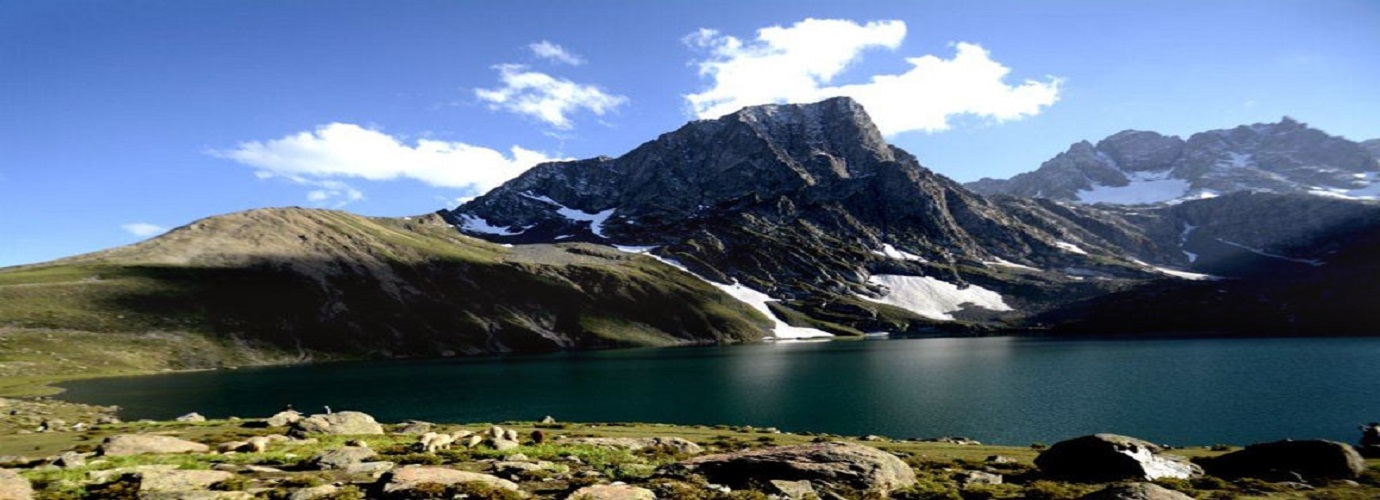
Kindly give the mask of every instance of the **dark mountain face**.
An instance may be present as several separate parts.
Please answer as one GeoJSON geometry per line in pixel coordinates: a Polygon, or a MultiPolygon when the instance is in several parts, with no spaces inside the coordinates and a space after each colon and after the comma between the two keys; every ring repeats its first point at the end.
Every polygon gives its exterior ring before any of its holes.
{"type": "MultiPolygon", "coordinates": [[[[1312,255],[1311,238],[1345,218],[1356,204],[1290,198],[1282,205],[1272,199],[1231,196],[1157,209],[1099,208],[1017,197],[983,197],[921,166],[912,155],[885,143],[860,106],[847,98],[836,98],[813,104],[751,107],[716,120],[695,121],[619,157],[545,164],[443,216],[463,232],[494,241],[516,243],[578,241],[636,248],[676,262],[701,277],[722,284],[739,283],[770,296],[778,318],[840,334],[873,331],[979,330],[1025,324],[1028,318],[1110,293],[1165,279],[1187,282],[1178,271],[1238,272],[1215,256],[1199,261],[1198,246],[1224,245],[1238,250],[1281,251],[1280,256],[1312,255]],[[1267,216],[1291,218],[1307,212],[1311,222],[1285,227],[1259,220],[1267,216]],[[1256,207],[1306,205],[1304,212],[1252,211],[1256,207]],[[1335,212],[1312,207],[1316,203],[1341,203],[1335,212]],[[1242,231],[1258,222],[1272,227],[1242,231]]],[[[1102,170],[1109,184],[1120,176],[1177,170],[1204,139],[1185,141],[1148,132],[1126,132],[1093,145],[1082,143],[1058,159],[1071,172],[1089,158],[1119,167],[1102,170]]],[[[1244,133],[1232,143],[1251,141],[1244,133]]]]}
{"type": "Polygon", "coordinates": [[[1277,123],[1252,125],[1195,134],[1187,140],[1145,131],[1123,131],[1092,145],[1084,140],[1042,165],[1038,170],[1018,175],[1008,180],[984,179],[968,184],[969,188],[985,194],[1008,194],[1085,203],[1147,204],[1201,198],[1246,191],[1317,195],[1358,199],[1380,198],[1380,168],[1374,148],[1325,133],[1288,118],[1277,123]]]}

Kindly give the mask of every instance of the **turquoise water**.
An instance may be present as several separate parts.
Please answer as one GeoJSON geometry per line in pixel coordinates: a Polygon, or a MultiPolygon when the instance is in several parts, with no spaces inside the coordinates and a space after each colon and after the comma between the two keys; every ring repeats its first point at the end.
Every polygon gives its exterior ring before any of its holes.
{"type": "Polygon", "coordinates": [[[1020,338],[941,338],[624,350],[496,358],[342,363],[85,381],[66,384],[66,400],[123,406],[123,418],[170,418],[193,410],[211,417],[263,417],[290,403],[305,411],[357,409],[388,422],[416,419],[438,422],[486,422],[539,419],[547,414],[566,421],[626,421],[773,426],[786,430],[913,437],[964,436],[995,444],[1025,445],[1098,432],[1115,432],[1170,444],[1238,444],[1287,438],[1326,438],[1354,442],[1359,424],[1380,419],[1380,339],[1347,338],[1323,339],[1056,340],[1020,338]]]}

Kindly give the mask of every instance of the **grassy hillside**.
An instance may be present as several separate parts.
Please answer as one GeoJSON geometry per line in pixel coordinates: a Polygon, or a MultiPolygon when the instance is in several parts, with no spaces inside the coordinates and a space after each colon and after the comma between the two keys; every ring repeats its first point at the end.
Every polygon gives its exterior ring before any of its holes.
{"type": "MultiPolygon", "coordinates": [[[[746,341],[762,338],[769,324],[763,316],[695,278],[652,259],[591,245],[535,245],[510,248],[459,235],[437,217],[406,219],[367,218],[336,211],[291,208],[257,210],[204,219],[143,243],[47,263],[0,270],[0,326],[19,330],[48,329],[106,334],[179,332],[245,352],[273,352],[272,359],[427,356],[608,347],[746,341]]],[[[110,336],[122,343],[131,337],[110,336]]]]}

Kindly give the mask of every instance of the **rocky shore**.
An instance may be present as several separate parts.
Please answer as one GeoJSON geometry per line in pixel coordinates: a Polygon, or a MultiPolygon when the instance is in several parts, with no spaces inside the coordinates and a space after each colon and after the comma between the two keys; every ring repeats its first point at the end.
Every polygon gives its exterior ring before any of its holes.
{"type": "Polygon", "coordinates": [[[4,400],[0,443],[0,500],[11,499],[432,499],[788,499],[1124,499],[1253,498],[1380,499],[1380,460],[1366,460],[1349,444],[1317,440],[1262,443],[1240,448],[1223,447],[1171,449],[1128,436],[1097,434],[1029,448],[985,446],[968,439],[897,440],[875,435],[852,437],[743,427],[565,423],[549,417],[539,421],[492,424],[442,424],[414,421],[385,424],[362,412],[348,411],[305,415],[292,410],[261,418],[209,420],[193,412],[172,421],[120,422],[112,409],[47,400],[4,400]]]}

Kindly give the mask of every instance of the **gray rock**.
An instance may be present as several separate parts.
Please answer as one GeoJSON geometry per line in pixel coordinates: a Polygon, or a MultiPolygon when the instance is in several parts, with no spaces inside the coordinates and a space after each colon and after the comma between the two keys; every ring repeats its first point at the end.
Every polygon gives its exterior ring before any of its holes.
{"type": "Polygon", "coordinates": [[[548,425],[557,423],[556,419],[554,417],[548,415],[548,416],[544,417],[540,422],[542,424],[548,425]]]}
{"type": "Polygon", "coordinates": [[[175,420],[179,422],[192,423],[204,422],[208,419],[196,412],[192,412],[178,417],[175,420]]]}
{"type": "Polygon", "coordinates": [[[1297,479],[1291,473],[1306,479],[1356,479],[1366,468],[1365,461],[1355,449],[1345,443],[1323,440],[1310,440],[1294,441],[1286,440],[1269,443],[1254,444],[1240,450],[1209,459],[1199,460],[1205,470],[1212,475],[1227,478],[1247,477],[1283,481],[1297,479]]]}
{"type": "Polygon", "coordinates": [[[234,474],[229,472],[210,470],[149,470],[138,473],[140,480],[140,491],[141,495],[148,493],[176,493],[193,491],[206,490],[213,484],[233,478],[234,474]]]}
{"type": "Polygon", "coordinates": [[[1202,475],[1201,469],[1179,457],[1158,454],[1163,450],[1157,445],[1131,437],[1109,434],[1096,434],[1059,442],[1040,454],[1034,462],[1046,474],[1078,480],[1101,481],[1128,480],[1153,480],[1163,478],[1186,478],[1202,475]]]}
{"type": "Polygon", "coordinates": [[[142,434],[122,434],[106,438],[100,446],[99,453],[104,456],[121,456],[143,454],[181,453],[207,453],[211,448],[203,444],[167,436],[142,434]]]}
{"type": "Polygon", "coordinates": [[[955,474],[955,478],[960,485],[965,486],[977,484],[1003,484],[1003,475],[981,471],[963,471],[955,474]]]}
{"type": "Polygon", "coordinates": [[[490,470],[493,473],[499,475],[509,475],[540,470],[543,468],[541,465],[529,462],[509,461],[500,461],[492,464],[490,470]]]}
{"type": "Polygon", "coordinates": [[[337,449],[320,452],[309,460],[310,464],[319,469],[325,470],[338,469],[344,469],[376,457],[377,453],[368,447],[346,446],[337,449]]]}
{"type": "Polygon", "coordinates": [[[35,495],[29,480],[20,475],[15,471],[7,469],[0,469],[0,500],[31,500],[35,495]]]}
{"type": "Polygon", "coordinates": [[[376,476],[393,469],[396,467],[396,463],[388,461],[376,461],[372,462],[362,462],[348,465],[344,469],[346,473],[353,474],[368,474],[376,476]]]}
{"type": "Polygon", "coordinates": [[[1015,459],[1010,457],[999,455],[993,455],[986,457],[985,462],[991,464],[1010,464],[1019,462],[1015,459]]]}
{"type": "Polygon", "coordinates": [[[1082,497],[1081,500],[1193,500],[1193,497],[1177,491],[1162,487],[1152,483],[1132,483],[1134,484],[1115,485],[1082,497]]]}
{"type": "Polygon", "coordinates": [[[738,452],[700,456],[668,466],[663,470],[671,475],[689,473],[702,475],[711,482],[742,489],[754,481],[785,480],[805,480],[844,484],[857,489],[878,491],[884,493],[913,484],[917,478],[909,466],[893,455],[872,447],[843,443],[823,443],[807,445],[773,447],[738,452]]]}
{"type": "Polygon", "coordinates": [[[504,438],[490,438],[487,443],[496,450],[501,451],[505,451],[518,448],[521,445],[515,440],[511,440],[504,438]]]}
{"type": "Polygon", "coordinates": [[[237,452],[248,446],[248,441],[230,441],[228,442],[220,443],[215,448],[217,452],[224,453],[237,452]]]}
{"type": "Polygon", "coordinates": [[[277,413],[267,419],[267,425],[274,427],[286,427],[303,419],[304,417],[301,413],[294,410],[288,410],[277,413]]]}
{"type": "Polygon", "coordinates": [[[311,434],[357,435],[379,435],[384,434],[383,426],[376,422],[372,416],[361,412],[349,411],[342,411],[328,414],[318,414],[307,417],[291,424],[290,435],[301,437],[311,434]]]}
{"type": "Polygon", "coordinates": [[[288,500],[314,500],[324,498],[328,498],[339,492],[340,487],[333,485],[321,485],[313,487],[303,488],[294,491],[288,498],[288,500]]]}
{"type": "Polygon", "coordinates": [[[421,421],[406,421],[403,425],[396,433],[398,434],[415,435],[420,435],[432,431],[433,425],[432,423],[421,421]]]}
{"type": "Polygon", "coordinates": [[[798,481],[776,480],[770,480],[769,483],[776,493],[780,494],[789,500],[805,500],[819,497],[819,496],[809,481],[802,480],[798,481]]]}
{"type": "Polygon", "coordinates": [[[646,448],[661,447],[666,447],[678,453],[693,455],[703,453],[703,448],[697,444],[683,438],[670,436],[637,438],[569,438],[565,442],[605,447],[620,448],[635,451],[646,448]]]}
{"type": "Polygon", "coordinates": [[[490,475],[432,466],[410,466],[395,469],[383,475],[379,480],[378,484],[381,491],[387,495],[397,495],[415,489],[418,485],[430,483],[449,485],[475,482],[498,488],[520,492],[518,485],[512,482],[490,475]]]}
{"type": "Polygon", "coordinates": [[[60,454],[52,463],[54,465],[63,468],[68,468],[81,467],[86,465],[87,461],[86,459],[87,455],[72,451],[68,451],[60,454]]]}
{"type": "Polygon", "coordinates": [[[656,496],[652,491],[644,488],[623,484],[611,484],[607,485],[594,485],[581,488],[570,495],[567,500],[655,500],[656,496]]]}

